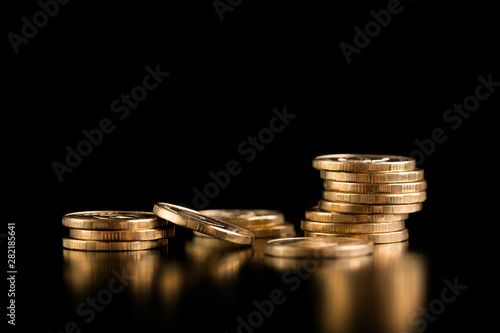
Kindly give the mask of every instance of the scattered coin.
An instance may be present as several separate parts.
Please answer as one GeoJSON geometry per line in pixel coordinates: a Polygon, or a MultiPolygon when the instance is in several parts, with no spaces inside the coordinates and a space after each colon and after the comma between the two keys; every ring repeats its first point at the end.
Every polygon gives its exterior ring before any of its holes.
{"type": "Polygon", "coordinates": [[[200,211],[201,214],[225,221],[244,228],[256,228],[267,227],[284,224],[285,220],[283,213],[275,210],[259,209],[213,209],[211,210],[204,210],[200,211]]]}

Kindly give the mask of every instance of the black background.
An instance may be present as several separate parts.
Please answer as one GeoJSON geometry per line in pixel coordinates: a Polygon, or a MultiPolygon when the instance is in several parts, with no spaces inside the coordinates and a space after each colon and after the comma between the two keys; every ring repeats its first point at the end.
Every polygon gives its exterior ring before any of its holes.
{"type": "MultiPolygon", "coordinates": [[[[429,186],[424,211],[412,215],[407,223],[411,234],[410,249],[424,253],[429,261],[429,298],[439,295],[443,279],[456,277],[470,287],[427,331],[434,331],[470,324],[481,324],[473,311],[488,309],[482,298],[492,293],[496,219],[495,196],[487,192],[496,182],[498,90],[455,130],[442,120],[445,111],[474,93],[480,75],[500,82],[498,43],[499,23],[492,5],[422,1],[401,2],[403,9],[348,65],[338,45],[343,41],[353,45],[354,26],[362,27],[372,19],[369,11],[385,9],[388,1],[323,3],[275,1],[271,3],[244,0],[220,20],[211,1],[166,3],[138,2],[108,4],[73,1],[60,7],[58,13],[16,54],[5,36],[2,135],[4,182],[4,223],[16,222],[18,328],[35,324],[40,331],[57,331],[67,320],[61,286],[61,215],[75,211],[108,209],[151,210],[156,201],[192,204],[193,188],[201,189],[210,180],[209,173],[223,170],[229,160],[245,161],[237,147],[269,124],[274,108],[297,115],[251,162],[241,162],[242,170],[209,204],[207,208],[267,208],[281,210],[298,228],[305,209],[316,204],[321,192],[321,179],[310,163],[315,156],[332,153],[364,153],[408,155],[417,148],[415,140],[429,139],[434,128],[444,128],[447,137],[422,163],[429,186]],[[73,147],[83,138],[81,130],[95,128],[102,118],[111,118],[116,128],[60,183],[51,166],[52,161],[64,162],[66,145],[73,147]],[[146,66],[156,67],[171,74],[123,121],[110,109],[111,102],[143,81],[146,66]]],[[[23,15],[29,18],[41,8],[35,1],[26,1],[3,10],[4,36],[11,32],[20,33],[23,15]]],[[[156,326],[150,321],[148,331],[156,326]]]]}

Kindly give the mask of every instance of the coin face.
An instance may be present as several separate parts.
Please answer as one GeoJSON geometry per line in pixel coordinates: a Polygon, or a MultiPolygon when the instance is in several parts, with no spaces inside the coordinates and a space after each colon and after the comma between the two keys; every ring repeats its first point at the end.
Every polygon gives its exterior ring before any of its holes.
{"type": "Polygon", "coordinates": [[[351,193],[331,191],[323,191],[323,199],[330,201],[339,202],[365,204],[390,204],[394,205],[399,204],[409,204],[422,202],[426,200],[426,193],[425,191],[413,193],[392,194],[380,193],[351,193]]]}
{"type": "Polygon", "coordinates": [[[357,204],[351,203],[333,202],[324,200],[319,200],[319,208],[322,210],[338,212],[342,213],[361,214],[404,214],[416,212],[422,210],[422,203],[405,204],[393,205],[357,204]]]}
{"type": "Polygon", "coordinates": [[[190,229],[205,234],[234,243],[247,245],[251,245],[255,237],[250,231],[225,221],[201,214],[200,212],[183,207],[171,204],[159,202],[154,205],[153,212],[160,217],[176,225],[190,229]]]}
{"type": "Polygon", "coordinates": [[[333,154],[329,155],[324,155],[316,157],[313,161],[313,167],[320,170],[342,171],[351,172],[392,172],[411,171],[415,169],[416,163],[414,159],[404,156],[388,155],[366,154],[333,154]]]}
{"type": "Polygon", "coordinates": [[[301,226],[302,230],[307,231],[324,233],[355,234],[376,233],[397,231],[405,228],[405,221],[385,222],[350,223],[315,222],[307,220],[301,220],[301,226]]]}
{"type": "Polygon", "coordinates": [[[297,257],[335,258],[356,257],[370,254],[374,251],[373,242],[361,239],[338,237],[296,237],[292,238],[284,238],[268,241],[263,249],[266,255],[282,257],[297,257]]]}
{"type": "Polygon", "coordinates": [[[69,235],[71,238],[87,240],[114,241],[125,241],[148,240],[153,240],[163,238],[169,238],[174,237],[175,233],[174,227],[166,227],[168,228],[148,229],[118,230],[90,230],[69,228],[69,235]]]}
{"type": "Polygon", "coordinates": [[[204,210],[200,211],[201,214],[225,221],[244,228],[253,228],[266,227],[283,224],[285,221],[284,214],[276,210],[258,209],[213,209],[211,210],[204,210]]]}
{"type": "Polygon", "coordinates": [[[426,190],[427,186],[427,182],[424,180],[416,182],[400,183],[388,183],[380,184],[368,183],[346,182],[341,182],[325,180],[323,183],[325,189],[329,191],[347,192],[356,193],[409,193],[420,192],[426,190]]]}
{"type": "Polygon", "coordinates": [[[330,237],[334,238],[337,237],[349,237],[371,241],[375,244],[389,243],[405,241],[409,238],[409,233],[407,228],[398,231],[379,233],[353,234],[327,233],[304,231],[305,236],[310,237],[321,237],[319,238],[330,237]]]}
{"type": "Polygon", "coordinates": [[[164,247],[168,245],[168,238],[146,241],[103,241],[85,240],[75,239],[67,237],[63,237],[62,241],[64,248],[75,250],[94,251],[131,251],[142,250],[160,247],[164,247]]]}
{"type": "Polygon", "coordinates": [[[424,170],[417,168],[413,171],[391,172],[371,172],[367,173],[353,172],[346,172],[334,171],[320,170],[320,178],[327,180],[343,182],[379,183],[393,183],[416,182],[424,179],[424,170]]]}
{"type": "Polygon", "coordinates": [[[140,229],[143,228],[157,228],[166,226],[168,223],[151,212],[129,211],[85,211],[83,212],[77,212],[64,215],[62,219],[62,224],[67,227],[72,228],[96,230],[94,229],[107,230],[140,229]]]}

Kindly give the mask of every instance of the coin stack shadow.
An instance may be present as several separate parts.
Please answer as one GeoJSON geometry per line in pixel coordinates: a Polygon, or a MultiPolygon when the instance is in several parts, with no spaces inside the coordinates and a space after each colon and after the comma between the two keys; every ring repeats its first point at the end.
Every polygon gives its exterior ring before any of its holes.
{"type": "Polygon", "coordinates": [[[168,239],[175,236],[175,226],[149,212],[109,211],[102,211],[96,212],[90,211],[86,212],[71,213],[63,216],[62,223],[68,229],[68,236],[63,237],[63,247],[68,249],[90,251],[129,251],[142,250],[168,246],[168,239]]]}
{"type": "MultiPolygon", "coordinates": [[[[314,237],[329,236],[355,237],[370,240],[376,244],[398,242],[407,240],[410,236],[408,230],[405,226],[405,220],[409,217],[409,213],[420,211],[425,200],[427,184],[425,179],[423,170],[414,166],[403,171],[381,172],[377,170],[376,161],[371,162],[368,155],[354,156],[352,163],[372,163],[375,167],[368,166],[366,169],[377,171],[362,171],[356,172],[341,170],[336,170],[327,165],[327,168],[323,168],[324,164],[313,162],[313,167],[320,170],[320,176],[323,180],[324,190],[317,206],[307,209],[305,213],[305,219],[301,221],[301,228],[306,236],[314,237]]],[[[314,160],[324,157],[320,156],[314,160]]],[[[348,157],[344,160],[349,161],[348,157]]]]}

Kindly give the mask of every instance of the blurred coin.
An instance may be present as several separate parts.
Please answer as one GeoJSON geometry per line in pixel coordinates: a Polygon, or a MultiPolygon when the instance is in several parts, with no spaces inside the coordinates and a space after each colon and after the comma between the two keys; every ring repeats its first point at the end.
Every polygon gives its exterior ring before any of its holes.
{"type": "Polygon", "coordinates": [[[284,214],[276,210],[258,209],[214,209],[210,210],[204,210],[200,211],[201,214],[225,221],[244,228],[256,228],[273,226],[285,223],[284,214]]]}
{"type": "Polygon", "coordinates": [[[413,193],[399,193],[395,194],[377,193],[376,194],[370,193],[352,193],[329,191],[323,191],[322,194],[323,199],[335,202],[340,202],[364,204],[409,204],[422,202],[426,200],[426,193],[425,191],[413,193]]]}
{"type": "Polygon", "coordinates": [[[325,180],[323,183],[324,188],[329,191],[349,192],[354,193],[409,193],[420,192],[426,190],[427,184],[425,180],[420,181],[416,182],[400,183],[389,183],[383,184],[365,183],[345,182],[341,182],[325,180]]]}
{"type": "Polygon", "coordinates": [[[346,172],[334,171],[320,170],[320,178],[327,180],[343,182],[379,183],[389,183],[412,182],[420,181],[424,179],[424,170],[417,167],[414,171],[392,172],[363,172],[365,173],[357,172],[346,172]]]}
{"type": "Polygon", "coordinates": [[[334,211],[343,213],[366,214],[403,214],[416,212],[422,210],[422,203],[405,204],[395,205],[379,205],[361,204],[347,203],[335,202],[320,200],[319,203],[319,208],[323,210],[330,211],[334,211]]]}
{"type": "Polygon", "coordinates": [[[399,242],[407,240],[409,238],[409,234],[408,229],[404,229],[398,231],[382,233],[360,234],[349,234],[331,233],[327,233],[313,232],[305,231],[304,233],[306,237],[317,237],[321,238],[328,237],[334,238],[339,237],[350,237],[354,238],[367,240],[371,241],[376,244],[385,243],[399,242]]]}
{"type": "Polygon", "coordinates": [[[142,250],[160,247],[168,246],[168,239],[162,239],[146,241],[103,241],[83,240],[63,237],[63,247],[69,249],[77,250],[94,251],[129,251],[142,250]]]}
{"type": "Polygon", "coordinates": [[[341,213],[330,211],[321,211],[317,205],[306,210],[305,217],[307,220],[321,222],[355,222],[353,223],[362,222],[383,222],[400,221],[408,219],[409,214],[355,214],[341,213]]]}
{"type": "Polygon", "coordinates": [[[296,237],[294,238],[284,238],[267,241],[263,252],[267,255],[282,257],[292,257],[296,258],[301,257],[334,258],[356,257],[371,254],[373,251],[373,242],[354,238],[330,237],[296,237]]]}
{"type": "Polygon", "coordinates": [[[225,221],[204,215],[194,210],[171,204],[159,202],[154,205],[153,211],[155,214],[168,221],[179,226],[203,233],[214,237],[220,239],[235,243],[248,245],[252,244],[255,237],[250,231],[225,221]]]}
{"type": "Polygon", "coordinates": [[[71,238],[87,240],[112,241],[124,241],[147,240],[153,240],[163,238],[169,238],[174,237],[175,233],[174,227],[167,227],[169,228],[153,229],[145,229],[123,230],[93,230],[75,229],[73,228],[69,229],[69,235],[71,238]]]}
{"type": "Polygon", "coordinates": [[[410,171],[414,170],[416,164],[414,159],[408,157],[391,155],[365,154],[332,154],[319,156],[313,159],[313,167],[320,170],[342,171],[351,172],[395,172],[410,171]]]}
{"type": "Polygon", "coordinates": [[[363,234],[366,233],[376,233],[396,231],[401,230],[405,228],[405,221],[385,222],[354,223],[343,223],[321,222],[317,222],[306,220],[301,220],[301,229],[305,231],[317,232],[334,233],[342,234],[347,233],[363,234]]]}
{"type": "Polygon", "coordinates": [[[166,226],[168,223],[151,212],[129,211],[113,211],[89,211],[70,213],[63,216],[62,221],[63,225],[70,228],[87,229],[107,229],[112,230],[129,229],[152,228],[157,228],[166,226]]]}

